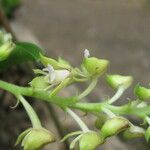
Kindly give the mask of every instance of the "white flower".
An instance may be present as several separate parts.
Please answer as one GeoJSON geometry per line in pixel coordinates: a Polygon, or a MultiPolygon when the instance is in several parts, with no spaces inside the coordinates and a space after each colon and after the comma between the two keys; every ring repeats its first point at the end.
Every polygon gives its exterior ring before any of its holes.
{"type": "Polygon", "coordinates": [[[71,72],[65,69],[61,70],[54,70],[54,68],[50,65],[48,63],[48,66],[42,70],[48,72],[50,78],[50,82],[51,84],[56,83],[60,83],[61,82],[68,77],[69,77],[70,73],[71,72]]]}
{"type": "Polygon", "coordinates": [[[90,57],[90,53],[88,49],[85,49],[84,52],[84,57],[86,58],[90,57]]]}

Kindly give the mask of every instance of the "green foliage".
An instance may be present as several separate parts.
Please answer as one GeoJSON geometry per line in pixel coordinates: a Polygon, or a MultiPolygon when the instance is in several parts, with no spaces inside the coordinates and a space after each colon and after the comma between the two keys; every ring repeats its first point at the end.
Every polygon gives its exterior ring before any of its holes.
{"type": "Polygon", "coordinates": [[[29,61],[38,61],[40,58],[40,53],[42,53],[42,49],[35,45],[35,44],[24,42],[16,42],[15,45],[15,47],[11,52],[7,59],[6,59],[2,61],[0,61],[0,72],[4,70],[13,65],[18,64],[29,61]]]}
{"type": "Polygon", "coordinates": [[[0,3],[0,4],[4,10],[4,12],[7,14],[5,15],[11,16],[12,15],[12,11],[21,4],[21,0],[1,0],[0,3]]]}

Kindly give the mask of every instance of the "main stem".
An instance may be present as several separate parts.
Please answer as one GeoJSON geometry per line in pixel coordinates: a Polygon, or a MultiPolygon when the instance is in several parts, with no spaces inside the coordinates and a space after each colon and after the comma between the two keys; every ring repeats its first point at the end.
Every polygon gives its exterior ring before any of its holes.
{"type": "Polygon", "coordinates": [[[104,108],[110,109],[113,113],[120,115],[123,115],[130,114],[143,118],[147,115],[150,115],[150,106],[146,106],[141,108],[135,107],[129,104],[126,104],[122,106],[114,106],[109,104],[105,102],[101,103],[87,103],[89,102],[84,103],[78,102],[78,97],[72,97],[66,98],[55,96],[51,97],[48,92],[44,91],[32,91],[34,90],[30,87],[23,87],[17,86],[13,84],[5,82],[0,80],[0,88],[5,90],[11,93],[16,96],[16,95],[20,95],[33,97],[36,98],[49,102],[51,102],[63,108],[67,108],[66,107],[78,109],[82,111],[95,113],[99,113],[103,111],[103,107],[104,108]]]}

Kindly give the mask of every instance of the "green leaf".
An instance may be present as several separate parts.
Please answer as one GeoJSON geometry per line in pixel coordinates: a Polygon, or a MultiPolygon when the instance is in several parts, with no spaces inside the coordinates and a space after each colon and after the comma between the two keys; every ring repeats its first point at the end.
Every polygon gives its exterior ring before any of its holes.
{"type": "Polygon", "coordinates": [[[21,0],[0,0],[0,4],[4,10],[4,12],[7,14],[5,15],[11,16],[14,9],[20,5],[21,4],[21,0]]]}
{"type": "Polygon", "coordinates": [[[42,53],[42,49],[35,45],[35,44],[24,42],[17,42],[15,47],[12,51],[8,57],[8,58],[3,61],[0,61],[0,72],[7,69],[9,67],[13,65],[18,64],[29,61],[36,61],[40,59],[40,53],[42,53]]]}

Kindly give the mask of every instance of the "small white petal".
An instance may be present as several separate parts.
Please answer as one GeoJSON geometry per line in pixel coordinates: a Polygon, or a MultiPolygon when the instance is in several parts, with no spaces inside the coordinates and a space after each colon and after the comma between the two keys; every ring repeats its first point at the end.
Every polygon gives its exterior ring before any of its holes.
{"type": "Polygon", "coordinates": [[[55,72],[54,71],[54,69],[49,63],[47,67],[49,73],[55,72]]]}
{"type": "Polygon", "coordinates": [[[48,66],[42,70],[48,72],[49,80],[49,81],[51,84],[55,83],[59,83],[63,81],[65,79],[70,75],[70,71],[66,70],[54,70],[54,68],[50,65],[48,63],[48,66]]]}
{"type": "Polygon", "coordinates": [[[88,49],[85,49],[84,52],[84,57],[87,58],[90,56],[90,53],[88,49]]]}
{"type": "Polygon", "coordinates": [[[54,68],[53,68],[49,63],[47,67],[42,70],[45,71],[49,73],[50,79],[49,78],[51,84],[55,79],[56,77],[54,68]]]}
{"type": "Polygon", "coordinates": [[[50,75],[50,82],[53,82],[54,81],[56,77],[54,68],[50,65],[48,64],[47,68],[50,75]]]}
{"type": "Polygon", "coordinates": [[[55,80],[56,76],[55,72],[52,72],[50,75],[50,82],[53,82],[55,80]]]}
{"type": "Polygon", "coordinates": [[[55,70],[55,73],[57,82],[61,82],[65,79],[70,75],[70,71],[66,70],[55,70]]]}

